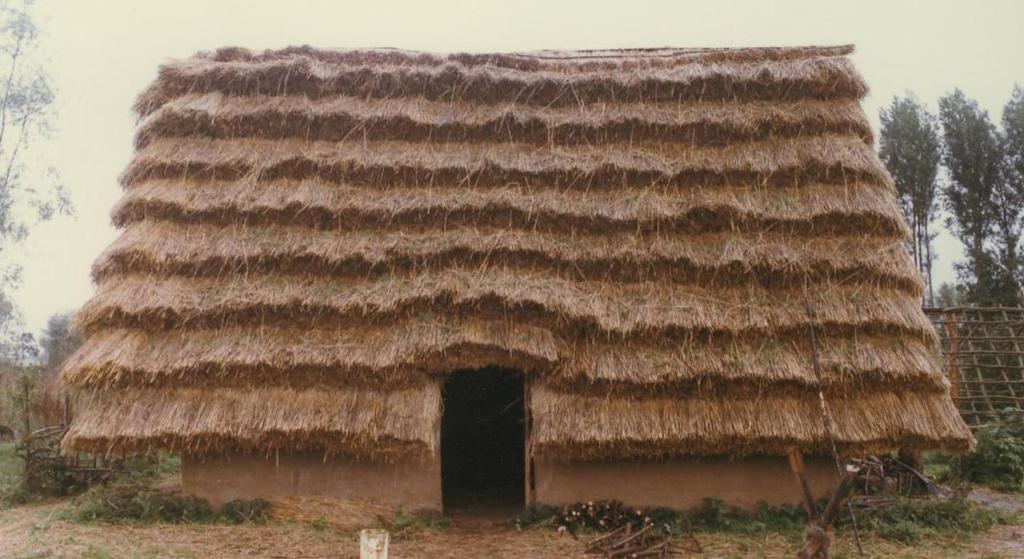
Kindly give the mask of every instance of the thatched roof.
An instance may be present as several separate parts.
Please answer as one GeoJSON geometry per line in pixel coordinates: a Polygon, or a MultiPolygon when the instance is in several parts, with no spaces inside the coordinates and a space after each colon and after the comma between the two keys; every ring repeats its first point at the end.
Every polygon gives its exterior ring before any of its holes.
{"type": "Polygon", "coordinates": [[[817,390],[823,389],[841,450],[854,453],[897,447],[964,449],[972,442],[948,395],[934,331],[919,307],[922,284],[904,245],[908,232],[859,103],[867,88],[848,60],[849,47],[780,49],[671,49],[482,55],[438,55],[400,51],[320,51],[304,48],[258,53],[231,48],[166,65],[138,102],[137,154],[121,178],[126,192],[112,216],[124,233],[94,264],[97,293],[77,316],[87,342],[65,365],[65,380],[82,391],[83,406],[65,443],[93,451],[310,449],[370,459],[406,459],[437,451],[443,375],[492,365],[524,371],[532,385],[533,451],[564,459],[655,457],[697,454],[779,453],[792,444],[809,451],[826,449],[817,390]],[[823,387],[812,370],[806,302],[816,310],[823,387]]]}

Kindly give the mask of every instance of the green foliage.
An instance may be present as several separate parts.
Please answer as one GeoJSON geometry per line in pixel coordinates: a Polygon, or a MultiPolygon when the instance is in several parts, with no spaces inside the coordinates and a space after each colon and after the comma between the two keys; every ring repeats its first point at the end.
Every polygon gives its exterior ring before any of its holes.
{"type": "Polygon", "coordinates": [[[14,450],[14,444],[9,442],[0,442],[0,493],[6,488],[15,484],[20,476],[20,465],[14,450]]]}
{"type": "Polygon", "coordinates": [[[533,504],[517,517],[515,522],[518,527],[526,528],[549,523],[554,516],[559,513],[559,508],[547,505],[533,504]]]}
{"type": "Polygon", "coordinates": [[[1024,488],[1024,411],[1013,408],[1007,408],[1000,413],[999,422],[985,426],[975,432],[977,446],[971,454],[953,460],[951,468],[958,476],[972,482],[985,484],[999,490],[1018,491],[1024,488]]]}
{"type": "Polygon", "coordinates": [[[988,530],[997,524],[1006,524],[1014,521],[1014,516],[995,510],[975,505],[964,499],[955,498],[951,499],[901,499],[892,505],[871,513],[858,516],[867,528],[875,530],[883,538],[909,544],[918,542],[922,537],[944,534],[959,534],[974,535],[988,530]]]}
{"type": "Polygon", "coordinates": [[[110,486],[108,487],[96,487],[77,497],[65,515],[68,519],[80,522],[101,521],[122,521],[127,520],[177,522],[210,522],[214,515],[207,501],[190,497],[176,497],[160,492],[133,486],[110,486]]]}
{"type": "Polygon", "coordinates": [[[939,287],[932,302],[933,306],[940,308],[952,308],[964,306],[964,294],[959,286],[948,283],[942,283],[939,287]]]}
{"type": "Polygon", "coordinates": [[[149,455],[138,455],[126,457],[111,464],[112,469],[118,482],[122,484],[144,484],[158,480],[164,476],[181,473],[181,459],[179,455],[163,453],[149,455]]]}
{"type": "Polygon", "coordinates": [[[1007,178],[1004,142],[1000,133],[977,103],[957,90],[939,100],[939,113],[943,131],[944,146],[942,160],[950,178],[942,192],[950,218],[947,223],[953,233],[966,247],[966,262],[957,265],[958,274],[965,287],[968,301],[978,305],[1016,306],[1021,303],[1017,280],[1022,266],[1016,248],[1021,234],[1021,213],[1024,208],[1024,191],[1007,178]]]}
{"type": "Polygon", "coordinates": [[[420,514],[412,514],[404,512],[400,507],[395,512],[392,522],[392,530],[397,533],[408,533],[420,529],[446,529],[450,524],[449,519],[445,517],[437,511],[426,511],[420,514]]]}
{"type": "Polygon", "coordinates": [[[16,453],[14,443],[0,442],[0,509],[24,502],[26,498],[20,483],[23,465],[16,453]]]}
{"type": "Polygon", "coordinates": [[[103,521],[108,522],[136,521],[143,522],[196,523],[218,523],[235,524],[265,522],[268,503],[260,499],[249,501],[238,500],[227,503],[218,510],[214,510],[206,500],[191,496],[178,496],[138,485],[113,485],[94,487],[75,499],[64,513],[65,518],[79,522],[103,521]]]}
{"type": "Polygon", "coordinates": [[[40,338],[40,344],[46,369],[51,374],[55,375],[63,364],[81,344],[81,339],[71,326],[71,312],[54,314],[49,318],[40,338]]]}
{"type": "Polygon", "coordinates": [[[905,544],[911,544],[919,542],[922,536],[921,528],[913,522],[902,519],[891,523],[881,525],[877,527],[877,533],[883,538],[905,544]]]}
{"type": "Polygon", "coordinates": [[[694,512],[682,516],[680,524],[681,531],[709,531],[746,534],[755,534],[769,532],[787,532],[803,529],[807,522],[806,512],[802,508],[789,505],[773,507],[762,502],[758,504],[756,509],[753,513],[737,507],[726,506],[720,499],[705,498],[703,507],[694,512]]]}
{"type": "Polygon", "coordinates": [[[317,531],[324,531],[328,529],[330,525],[325,515],[321,514],[317,519],[311,523],[312,528],[317,531]]]}
{"type": "Polygon", "coordinates": [[[39,430],[35,421],[40,416],[38,409],[44,392],[41,367],[19,367],[20,373],[2,394],[4,402],[10,406],[10,415],[14,416],[13,424],[17,429],[17,439],[13,447],[16,458],[17,476],[16,482],[5,490],[0,491],[0,504],[7,506],[24,503],[38,498],[69,495],[83,489],[83,485],[70,471],[65,457],[59,448],[62,429],[59,425],[52,428],[39,430]]]}
{"type": "Polygon", "coordinates": [[[929,452],[924,454],[924,469],[922,473],[933,478],[940,483],[948,483],[952,481],[954,477],[951,467],[951,465],[955,458],[950,455],[938,452],[929,452]]]}
{"type": "Polygon", "coordinates": [[[266,522],[267,518],[266,514],[269,507],[269,503],[262,499],[258,498],[253,500],[246,500],[238,499],[230,501],[224,504],[221,509],[220,514],[224,521],[230,524],[262,524],[266,522]]]}

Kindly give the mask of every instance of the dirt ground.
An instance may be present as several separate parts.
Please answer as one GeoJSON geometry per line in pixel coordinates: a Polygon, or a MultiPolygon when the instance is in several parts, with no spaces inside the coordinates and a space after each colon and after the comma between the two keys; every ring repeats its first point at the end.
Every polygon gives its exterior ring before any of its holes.
{"type": "MultiPolygon", "coordinates": [[[[0,510],[0,558],[72,558],[95,559],[132,558],[259,558],[317,559],[357,557],[357,537],[354,531],[340,531],[304,523],[272,522],[263,526],[181,525],[166,524],[144,525],[80,524],[59,520],[60,502],[0,510]]],[[[395,558],[468,558],[583,557],[584,542],[546,529],[516,530],[506,525],[457,522],[445,529],[423,530],[391,543],[391,556],[395,558]]],[[[875,538],[865,539],[865,550],[868,557],[945,558],[957,557],[986,559],[1024,557],[1024,526],[1001,526],[973,540],[946,538],[931,539],[914,546],[903,546],[875,538]]],[[[799,535],[781,535],[743,536],[731,534],[697,534],[705,552],[699,557],[793,557],[800,544],[799,535]]],[[[858,557],[848,535],[841,535],[836,544],[836,557],[858,557]]]]}

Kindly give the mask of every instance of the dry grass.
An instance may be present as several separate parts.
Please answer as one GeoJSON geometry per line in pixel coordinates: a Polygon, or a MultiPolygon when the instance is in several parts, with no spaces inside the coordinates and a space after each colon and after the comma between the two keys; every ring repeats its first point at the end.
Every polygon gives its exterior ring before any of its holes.
{"type": "MultiPolygon", "coordinates": [[[[74,524],[54,519],[55,505],[41,505],[0,512],[0,556],[17,558],[46,557],[133,559],[142,557],[161,558],[219,558],[344,559],[357,557],[357,537],[353,530],[322,529],[315,520],[291,523],[273,522],[263,526],[74,524]]],[[[506,528],[462,528],[457,525],[447,530],[423,530],[391,543],[391,555],[397,559],[475,559],[480,557],[518,559],[525,557],[583,557],[583,542],[547,529],[517,531],[506,528]]],[[[986,559],[1019,557],[1024,547],[1024,535],[1020,526],[1001,526],[977,538],[933,535],[914,545],[901,545],[869,535],[865,537],[866,558],[941,559],[945,558],[986,559]]],[[[697,536],[705,552],[698,557],[730,558],[751,557],[776,558],[793,557],[800,545],[800,534],[770,534],[746,535],[702,532],[697,536]]],[[[855,558],[857,554],[849,533],[838,536],[834,557],[855,558]]]]}

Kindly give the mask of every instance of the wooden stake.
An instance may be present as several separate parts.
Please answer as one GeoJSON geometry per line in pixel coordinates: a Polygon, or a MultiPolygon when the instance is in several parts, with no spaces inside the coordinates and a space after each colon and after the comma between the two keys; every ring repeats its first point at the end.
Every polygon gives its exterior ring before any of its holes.
{"type": "Polygon", "coordinates": [[[823,512],[817,521],[810,524],[806,533],[804,546],[798,554],[798,559],[811,559],[823,555],[827,556],[827,548],[830,543],[830,532],[838,518],[840,509],[853,486],[854,480],[859,470],[857,466],[848,465],[838,487],[832,495],[823,512]]]}
{"type": "MultiPolygon", "coordinates": [[[[824,430],[831,447],[837,471],[837,475],[844,476],[835,439],[833,435],[831,420],[825,398],[823,378],[817,349],[816,318],[813,307],[809,298],[805,298],[810,336],[811,353],[813,368],[818,386],[818,394],[824,430]]],[[[858,553],[861,558],[865,555],[863,549],[856,518],[852,506],[848,504],[848,508],[858,553]]]]}
{"type": "Polygon", "coordinates": [[[531,385],[529,379],[523,377],[524,430],[525,431],[524,444],[524,503],[527,508],[534,505],[536,501],[535,478],[534,463],[533,459],[532,430],[533,426],[531,404],[531,385]]]}
{"type": "Polygon", "coordinates": [[[787,452],[790,466],[801,486],[803,494],[805,508],[810,522],[817,520],[817,513],[816,504],[806,474],[804,464],[801,453],[795,448],[790,448],[787,452]]]}
{"type": "Polygon", "coordinates": [[[955,405],[959,406],[959,386],[960,378],[958,366],[959,352],[959,337],[954,313],[947,311],[945,314],[945,326],[948,342],[948,350],[947,357],[949,366],[947,375],[951,385],[950,390],[951,396],[955,405]]]}

